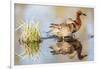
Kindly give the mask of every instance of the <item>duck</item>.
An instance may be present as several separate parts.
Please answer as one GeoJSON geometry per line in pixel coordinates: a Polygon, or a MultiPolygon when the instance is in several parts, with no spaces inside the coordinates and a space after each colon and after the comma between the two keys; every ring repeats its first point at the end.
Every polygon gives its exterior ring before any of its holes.
{"type": "Polygon", "coordinates": [[[86,16],[86,14],[79,10],[79,11],[76,12],[76,19],[74,20],[71,18],[67,18],[71,21],[70,22],[69,24],[67,21],[63,23],[58,24],[52,23],[50,26],[50,27],[52,34],[60,38],[64,39],[64,37],[71,36],[72,36],[72,34],[78,31],[82,25],[81,16],[83,16],[81,15],[86,16]]]}

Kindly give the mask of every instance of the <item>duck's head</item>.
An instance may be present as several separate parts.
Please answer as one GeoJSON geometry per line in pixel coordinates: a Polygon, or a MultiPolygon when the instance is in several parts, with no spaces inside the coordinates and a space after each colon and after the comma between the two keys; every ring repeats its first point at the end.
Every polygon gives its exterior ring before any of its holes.
{"type": "Polygon", "coordinates": [[[81,15],[88,16],[80,10],[78,12],[77,10],[77,15],[81,15]]]}

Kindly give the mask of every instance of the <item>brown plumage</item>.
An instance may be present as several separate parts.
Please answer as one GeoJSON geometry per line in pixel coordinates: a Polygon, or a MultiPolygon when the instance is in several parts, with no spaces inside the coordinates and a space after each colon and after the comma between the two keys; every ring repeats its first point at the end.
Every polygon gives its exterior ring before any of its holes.
{"type": "Polygon", "coordinates": [[[50,27],[53,34],[59,37],[63,37],[64,39],[65,36],[69,36],[73,33],[77,32],[80,28],[82,23],[81,20],[80,16],[82,15],[86,16],[86,14],[85,14],[80,11],[76,12],[76,20],[72,20],[70,17],[69,19],[73,22],[68,24],[68,23],[55,24],[51,24],[51,26],[50,27]]]}
{"type": "Polygon", "coordinates": [[[86,58],[87,54],[82,55],[82,50],[83,48],[81,42],[77,39],[73,38],[69,39],[71,38],[67,39],[65,39],[64,42],[58,42],[54,45],[50,46],[51,50],[52,49],[51,53],[54,55],[60,54],[64,55],[68,55],[68,57],[73,58],[74,58],[76,54],[79,60],[82,60],[85,56],[86,58]]]}

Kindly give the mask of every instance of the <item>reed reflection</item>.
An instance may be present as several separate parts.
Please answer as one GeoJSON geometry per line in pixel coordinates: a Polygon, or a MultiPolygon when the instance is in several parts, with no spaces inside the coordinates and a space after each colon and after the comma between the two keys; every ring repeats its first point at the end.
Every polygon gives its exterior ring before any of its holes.
{"type": "Polygon", "coordinates": [[[26,55],[30,56],[37,55],[38,54],[40,49],[39,44],[39,42],[34,42],[30,43],[26,44],[28,43],[24,43],[22,47],[23,47],[25,53],[23,54],[26,55]]]}

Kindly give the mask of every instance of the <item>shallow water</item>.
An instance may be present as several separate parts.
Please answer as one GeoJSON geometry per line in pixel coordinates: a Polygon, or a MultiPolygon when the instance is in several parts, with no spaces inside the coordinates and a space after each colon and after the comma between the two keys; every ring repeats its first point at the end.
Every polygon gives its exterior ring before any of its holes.
{"type": "Polygon", "coordinates": [[[78,59],[77,55],[72,59],[69,58],[68,55],[63,55],[59,54],[57,55],[53,55],[50,51],[52,50],[48,47],[55,45],[57,42],[57,40],[55,39],[47,39],[43,40],[40,44],[39,42],[39,47],[40,47],[38,52],[37,53],[37,54],[30,56],[27,54],[22,54],[21,56],[21,53],[25,52],[25,49],[19,45],[16,45],[15,48],[15,55],[16,53],[15,58],[15,65],[21,65],[25,64],[23,65],[32,64],[39,64],[44,63],[42,64],[47,63],[55,63],[70,62],[76,62],[89,60],[93,60],[93,54],[90,53],[92,53],[91,50],[92,48],[93,50],[93,44],[91,44],[92,41],[93,43],[93,39],[89,40],[90,43],[91,45],[86,46],[86,43],[83,42],[82,45],[84,47],[82,53],[83,54],[87,54],[88,56],[81,60],[78,59]]]}

